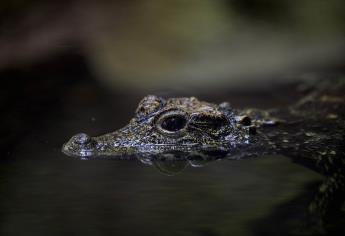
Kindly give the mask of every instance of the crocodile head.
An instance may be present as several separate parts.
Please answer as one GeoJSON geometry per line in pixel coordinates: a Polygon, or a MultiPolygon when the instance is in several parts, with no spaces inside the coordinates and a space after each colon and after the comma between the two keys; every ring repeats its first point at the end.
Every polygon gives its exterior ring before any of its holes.
{"type": "Polygon", "coordinates": [[[172,98],[166,99],[152,95],[143,98],[136,109],[135,115],[127,125],[121,129],[111,133],[96,137],[91,137],[85,134],[78,134],[72,137],[63,147],[63,152],[68,155],[73,156],[93,156],[150,153],[154,154],[172,151],[222,150],[230,151],[235,150],[250,143],[250,121],[248,117],[238,117],[228,103],[214,104],[201,101],[194,97],[186,98],[172,98]]]}

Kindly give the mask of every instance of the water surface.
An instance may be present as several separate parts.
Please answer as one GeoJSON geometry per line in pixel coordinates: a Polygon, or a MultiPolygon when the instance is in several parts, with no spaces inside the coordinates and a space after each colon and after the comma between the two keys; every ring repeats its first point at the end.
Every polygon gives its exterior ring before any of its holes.
{"type": "Polygon", "coordinates": [[[272,235],[284,233],[282,227],[292,231],[291,225],[297,228],[313,195],[307,191],[316,190],[316,184],[321,178],[318,174],[293,163],[288,158],[275,156],[239,161],[215,161],[202,168],[187,167],[184,171],[174,176],[164,175],[153,167],[146,166],[137,161],[105,161],[101,160],[83,161],[73,160],[57,156],[48,160],[23,160],[1,165],[1,235],[63,235],[67,234],[84,235],[234,235],[272,235]],[[278,218],[271,219],[276,213],[278,218]]]}

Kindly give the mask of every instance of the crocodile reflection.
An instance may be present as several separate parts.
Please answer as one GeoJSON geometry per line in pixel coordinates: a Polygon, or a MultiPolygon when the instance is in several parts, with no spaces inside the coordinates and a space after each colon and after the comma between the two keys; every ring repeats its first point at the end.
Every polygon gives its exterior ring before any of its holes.
{"type": "Polygon", "coordinates": [[[214,161],[223,159],[227,154],[224,152],[187,152],[171,151],[166,152],[154,155],[136,155],[136,158],[142,163],[146,165],[151,166],[155,168],[162,174],[171,176],[176,175],[180,173],[188,167],[195,168],[203,167],[209,163],[214,161]]]}

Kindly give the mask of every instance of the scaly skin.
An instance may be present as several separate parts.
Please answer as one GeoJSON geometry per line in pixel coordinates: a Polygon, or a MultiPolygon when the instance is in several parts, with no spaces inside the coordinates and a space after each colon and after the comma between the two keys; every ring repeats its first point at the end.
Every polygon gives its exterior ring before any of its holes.
{"type": "Polygon", "coordinates": [[[78,134],[72,137],[63,147],[63,152],[68,155],[85,157],[92,156],[120,156],[134,154],[155,154],[170,151],[202,151],[219,150],[234,154],[263,144],[257,140],[255,133],[255,128],[248,117],[239,115],[230,107],[228,103],[223,103],[219,105],[200,101],[194,97],[188,98],[171,98],[166,100],[162,98],[151,95],[144,98],[139,104],[135,116],[128,125],[118,131],[97,137],[92,138],[85,134],[78,134]]]}
{"type": "Polygon", "coordinates": [[[343,161],[342,157],[344,153],[343,145],[345,129],[345,99],[343,93],[345,89],[345,80],[337,80],[335,81],[318,83],[318,87],[294,105],[284,109],[268,110],[249,109],[237,110],[231,108],[229,104],[225,102],[218,105],[201,101],[194,97],[188,98],[175,98],[165,99],[151,95],[144,98],[139,104],[134,117],[128,125],[117,131],[97,137],[91,137],[86,134],[78,134],[72,137],[63,147],[63,152],[70,156],[89,158],[100,156],[114,156],[118,158],[131,155],[155,155],[173,151],[189,153],[217,151],[226,152],[227,158],[240,159],[245,157],[261,155],[265,153],[277,153],[287,155],[297,161],[310,162],[310,167],[327,173],[335,161],[343,161]]]}

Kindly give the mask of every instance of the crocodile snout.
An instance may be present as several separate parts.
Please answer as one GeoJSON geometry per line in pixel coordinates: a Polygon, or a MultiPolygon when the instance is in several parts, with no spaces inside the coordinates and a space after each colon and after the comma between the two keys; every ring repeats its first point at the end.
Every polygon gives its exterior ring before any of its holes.
{"type": "Polygon", "coordinates": [[[73,156],[91,156],[95,149],[96,143],[90,136],[84,133],[80,133],[73,136],[68,142],[63,145],[62,150],[66,155],[73,156]]]}

